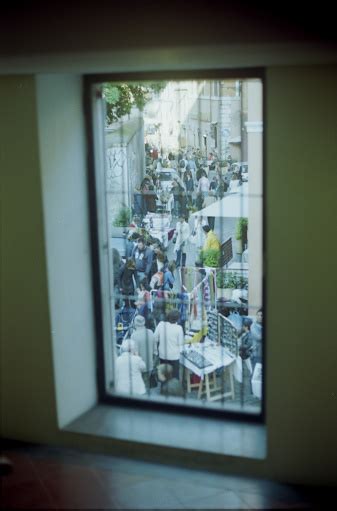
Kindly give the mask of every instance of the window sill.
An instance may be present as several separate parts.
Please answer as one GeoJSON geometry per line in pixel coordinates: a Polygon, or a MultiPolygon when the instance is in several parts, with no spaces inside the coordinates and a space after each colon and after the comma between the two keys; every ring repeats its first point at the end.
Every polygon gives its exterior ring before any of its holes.
{"type": "Polygon", "coordinates": [[[164,412],[144,410],[102,404],[93,408],[66,426],[63,431],[73,432],[107,438],[112,440],[138,444],[159,448],[168,448],[181,451],[183,457],[189,454],[194,456],[198,453],[247,458],[262,460],[266,458],[266,425],[205,417],[198,417],[164,412]]]}

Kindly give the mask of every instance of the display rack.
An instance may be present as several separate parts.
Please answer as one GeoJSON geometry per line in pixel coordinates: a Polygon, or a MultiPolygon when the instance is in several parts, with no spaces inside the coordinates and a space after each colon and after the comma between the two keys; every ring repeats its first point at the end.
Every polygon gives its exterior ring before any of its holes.
{"type": "Polygon", "coordinates": [[[236,328],[229,319],[218,312],[214,309],[207,310],[207,324],[208,328],[207,337],[212,341],[219,343],[231,353],[236,357],[238,356],[238,332],[236,328]]]}
{"type": "Polygon", "coordinates": [[[219,317],[218,319],[219,313],[214,309],[209,309],[207,312],[207,324],[208,328],[207,335],[210,340],[215,342],[219,342],[219,317]]]}

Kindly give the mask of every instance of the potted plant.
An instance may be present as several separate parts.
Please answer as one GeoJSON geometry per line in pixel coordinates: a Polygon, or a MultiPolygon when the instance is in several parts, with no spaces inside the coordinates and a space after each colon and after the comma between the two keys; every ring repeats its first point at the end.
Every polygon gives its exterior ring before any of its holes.
{"type": "Polygon", "coordinates": [[[132,218],[132,214],[131,209],[125,206],[122,206],[118,212],[112,224],[112,236],[118,236],[116,237],[122,236],[126,229],[130,224],[132,218]]]}
{"type": "Polygon", "coordinates": [[[240,275],[236,275],[235,278],[235,288],[232,292],[232,298],[231,296],[232,301],[237,301],[238,303],[242,303],[241,299],[242,300],[246,300],[244,301],[248,302],[248,279],[246,276],[240,275]]]}
{"type": "Polygon", "coordinates": [[[202,250],[201,253],[201,257],[202,263],[204,267],[216,268],[219,267],[220,253],[220,251],[215,249],[209,249],[207,250],[202,250]]]}
{"type": "Polygon", "coordinates": [[[226,300],[231,300],[233,290],[236,289],[237,283],[237,278],[233,272],[229,272],[225,270],[220,270],[222,271],[217,272],[216,278],[217,292],[217,298],[223,298],[226,300]]]}
{"type": "Polygon", "coordinates": [[[247,242],[248,220],[247,218],[241,217],[240,217],[236,225],[236,231],[235,235],[236,241],[236,253],[238,254],[242,254],[243,250],[244,245],[245,246],[247,242]]]}

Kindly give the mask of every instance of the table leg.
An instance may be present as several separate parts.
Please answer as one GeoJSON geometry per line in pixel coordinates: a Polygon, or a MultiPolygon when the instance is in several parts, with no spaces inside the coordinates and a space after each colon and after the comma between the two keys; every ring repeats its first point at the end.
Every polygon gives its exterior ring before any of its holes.
{"type": "Polygon", "coordinates": [[[213,374],[213,383],[215,389],[217,384],[216,381],[216,371],[214,371],[213,374]]]}
{"type": "Polygon", "coordinates": [[[211,395],[210,394],[210,386],[209,377],[207,373],[205,377],[206,392],[207,400],[210,400],[211,395]]]}
{"type": "Polygon", "coordinates": [[[187,383],[187,392],[190,393],[191,391],[191,383],[190,379],[191,375],[190,370],[186,368],[185,371],[187,383]]]}
{"type": "Polygon", "coordinates": [[[203,383],[204,383],[203,379],[200,379],[199,387],[198,392],[198,399],[200,399],[202,394],[203,388],[203,383]]]}
{"type": "Polygon", "coordinates": [[[233,375],[233,365],[232,365],[228,368],[229,370],[230,385],[231,391],[231,397],[233,401],[235,398],[234,382],[233,375]]]}

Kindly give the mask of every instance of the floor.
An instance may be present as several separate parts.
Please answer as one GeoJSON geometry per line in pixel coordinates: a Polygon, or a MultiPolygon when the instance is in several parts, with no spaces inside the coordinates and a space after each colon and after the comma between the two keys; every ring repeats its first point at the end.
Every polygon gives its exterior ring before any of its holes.
{"type": "Polygon", "coordinates": [[[70,449],[43,446],[6,441],[2,452],[13,462],[13,473],[1,478],[2,509],[193,509],[290,509],[323,508],[333,489],[300,487],[280,484],[271,481],[215,474],[208,472],[185,469],[98,454],[93,454],[70,449]]]}

